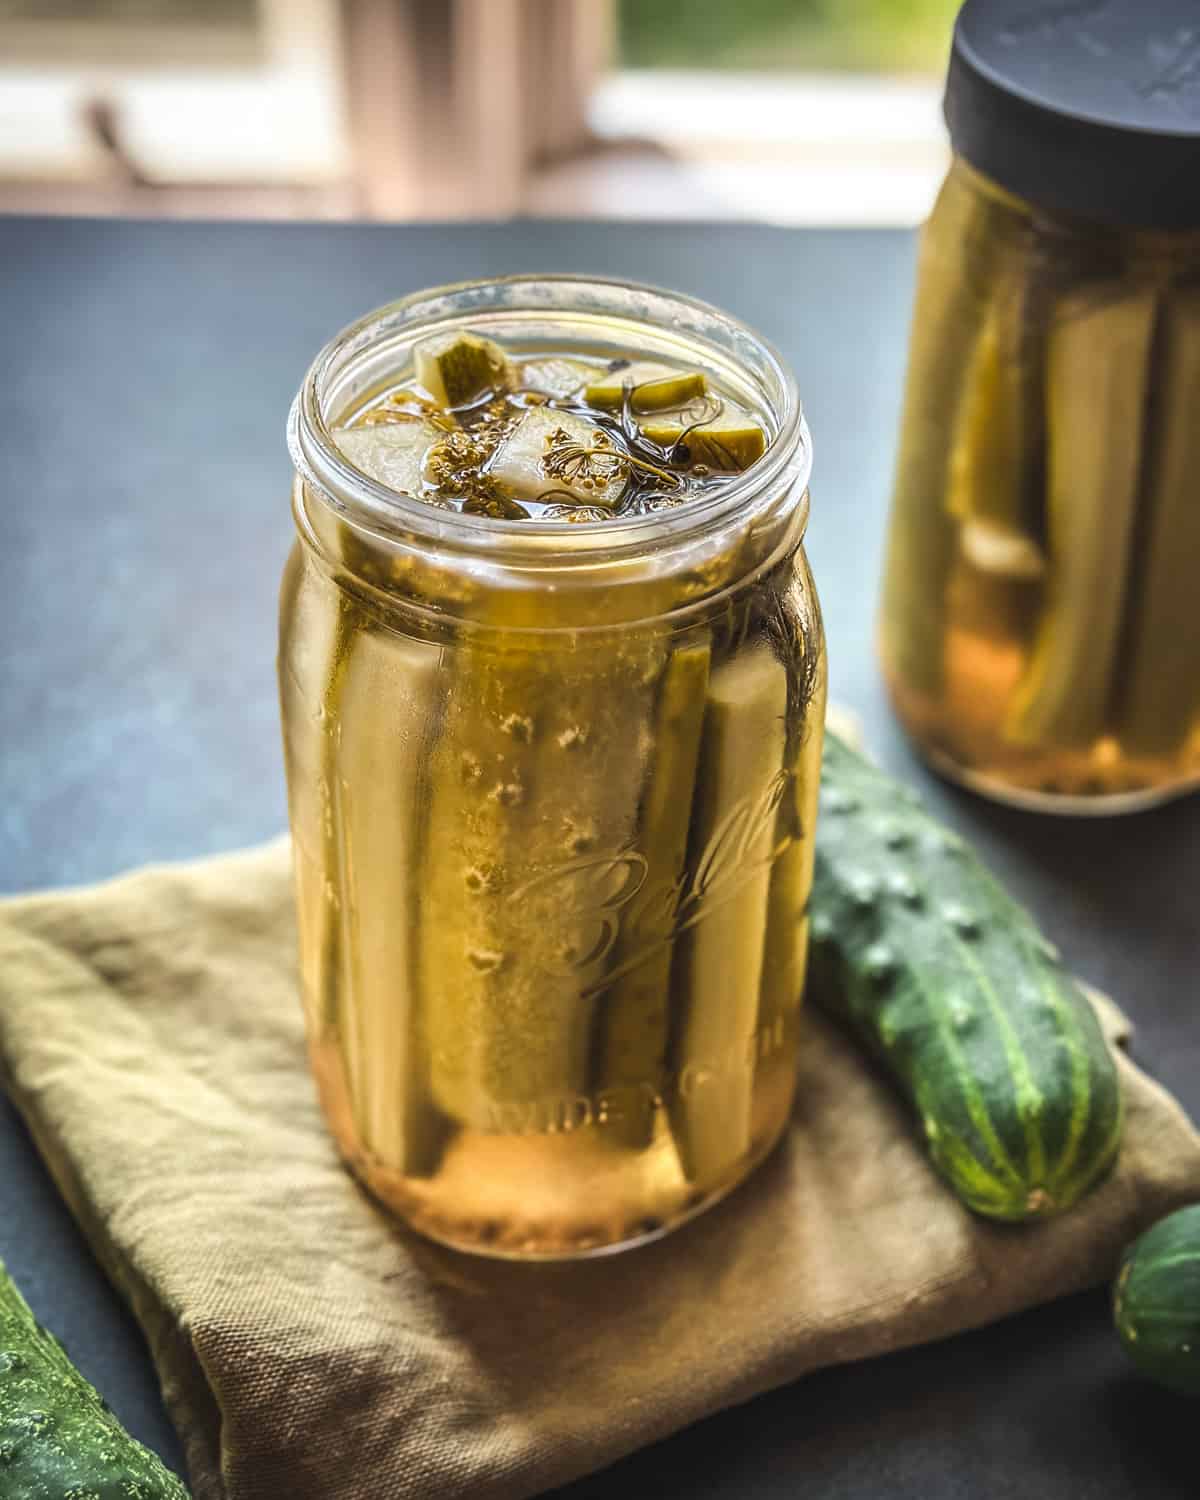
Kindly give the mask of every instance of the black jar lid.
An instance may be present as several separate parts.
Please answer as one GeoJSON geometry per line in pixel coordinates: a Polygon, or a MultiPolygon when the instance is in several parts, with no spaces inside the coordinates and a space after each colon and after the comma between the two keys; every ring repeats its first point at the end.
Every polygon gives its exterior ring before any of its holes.
{"type": "Polygon", "coordinates": [[[1050,211],[1110,225],[1171,229],[1200,227],[1200,0],[966,0],[956,24],[944,102],[945,115],[955,151],[1003,188],[1050,211]]]}

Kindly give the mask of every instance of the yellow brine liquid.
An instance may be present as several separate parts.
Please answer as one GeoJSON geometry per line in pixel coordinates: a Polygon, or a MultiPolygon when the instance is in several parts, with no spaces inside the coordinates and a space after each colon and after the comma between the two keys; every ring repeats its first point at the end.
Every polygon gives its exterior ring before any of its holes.
{"type": "MultiPolygon", "coordinates": [[[[281,676],[308,1030],[321,1097],[342,1153],[375,1195],[430,1236],[460,1247],[523,1257],[584,1254],[655,1235],[727,1192],[780,1137],[792,1103],[824,686],[819,617],[806,566],[794,547],[743,578],[742,539],[709,556],[701,576],[668,576],[651,587],[644,618],[608,624],[603,587],[494,590],[441,566],[436,555],[388,563],[344,526],[340,566],[323,567],[298,546],[284,576],[281,676]]],[[[603,521],[689,505],[756,463],[771,441],[764,425],[701,370],[573,347],[523,352],[468,333],[417,346],[414,366],[365,398],[332,435],[347,459],[381,482],[443,510],[505,520],[603,521]]]]}

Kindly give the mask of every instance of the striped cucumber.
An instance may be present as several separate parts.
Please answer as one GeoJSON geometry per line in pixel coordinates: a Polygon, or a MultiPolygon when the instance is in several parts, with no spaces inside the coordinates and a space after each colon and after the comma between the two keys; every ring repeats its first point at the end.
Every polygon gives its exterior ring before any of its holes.
{"type": "Polygon", "coordinates": [[[1099,1181],[1115,1161],[1122,1127],[1122,1103],[1117,1073],[1091,1006],[1024,909],[1016,904],[958,838],[931,818],[914,797],[831,734],[826,735],[811,915],[814,996],[878,1055],[920,1117],[932,1163],[970,1209],[1007,1221],[1039,1218],[1065,1210],[1099,1181]]]}
{"type": "Polygon", "coordinates": [[[72,1364],[59,1340],[38,1324],[28,1306],[0,1262],[0,1492],[6,1500],[180,1500],[187,1500],[187,1491],[179,1479],[123,1428],[99,1394],[72,1364]]]}
{"type": "Polygon", "coordinates": [[[1200,1396],[1200,1203],[1177,1211],[1152,1226],[1125,1250],[1114,1290],[1114,1319],[1119,1337],[1129,1357],[1141,1372],[1164,1386],[1187,1395],[1200,1396]]]}

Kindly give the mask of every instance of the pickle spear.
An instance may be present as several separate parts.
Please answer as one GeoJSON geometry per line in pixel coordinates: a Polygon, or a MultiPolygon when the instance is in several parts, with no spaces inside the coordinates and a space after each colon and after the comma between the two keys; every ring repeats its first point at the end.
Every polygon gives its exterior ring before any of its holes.
{"type": "Polygon", "coordinates": [[[350,598],[338,589],[334,598],[322,597],[315,570],[295,553],[287,564],[281,596],[280,619],[287,636],[280,641],[280,690],[288,771],[289,810],[300,935],[312,954],[302,966],[306,978],[303,997],[310,1040],[315,1044],[337,1039],[340,950],[340,889],[333,789],[337,780],[331,724],[335,723],[342,662],[355,627],[357,612],[350,598]],[[320,683],[320,703],[312,704],[310,683],[320,683]]]}
{"type": "Polygon", "coordinates": [[[1197,600],[1197,582],[1200,578],[1200,494],[1196,491],[1200,467],[1200,289],[1172,292],[1167,298],[1155,382],[1158,404],[1151,461],[1143,500],[1145,519],[1130,581],[1128,638],[1121,669],[1125,687],[1119,718],[1120,737],[1128,752],[1143,756],[1177,753],[1189,732],[1200,724],[1200,604],[1197,600]]]}
{"type": "Polygon", "coordinates": [[[1044,608],[1026,673],[1014,695],[1005,731],[1017,743],[1086,747],[1106,729],[1119,670],[1118,649],[1131,542],[1139,495],[1150,350],[1159,300],[1153,288],[1130,290],[1091,286],[1063,297],[1048,334],[1047,381],[1048,575],[1044,608]]]}
{"type": "Polygon", "coordinates": [[[629,907],[612,954],[612,969],[619,975],[601,999],[597,1022],[598,1045],[594,1068],[597,1089],[613,1101],[605,1127],[605,1139],[636,1147],[648,1145],[653,1135],[656,1096],[660,1094],[668,1042],[671,968],[680,893],[687,853],[688,833],[712,650],[706,639],[674,649],[663,672],[654,722],[654,743],[640,807],[638,841],[648,863],[644,883],[629,907]]]}
{"type": "Polygon", "coordinates": [[[637,810],[648,755],[655,685],[664,660],[661,644],[629,630],[596,641],[554,627],[558,604],[552,596],[495,598],[450,665],[445,718],[430,758],[430,806],[420,968],[435,1098],[442,1109],[465,1125],[500,1133],[559,1129],[585,1098],[594,1014],[624,907],[644,880],[645,860],[635,853],[637,810]]]}
{"type": "Polygon", "coordinates": [[[814,833],[819,785],[826,689],[822,658],[816,673],[809,658],[814,648],[792,603],[785,601],[776,647],[789,673],[788,741],[785,764],[790,777],[782,798],[773,839],[777,854],[771,875],[763,970],[756,1028],[760,1060],[764,1063],[785,1045],[788,1024],[798,1008],[804,989],[807,954],[807,904],[812,882],[815,852],[814,833]]]}
{"type": "Polygon", "coordinates": [[[681,906],[681,919],[689,925],[677,942],[673,992],[672,1067],[678,1078],[670,1103],[672,1130],[686,1178],[707,1185],[744,1156],[751,1141],[754,1058],[752,1052],[763,966],[772,852],[786,735],[788,673],[769,648],[761,644],[711,671],[689,838],[690,887],[681,906]]]}
{"type": "Polygon", "coordinates": [[[958,529],[946,506],[950,450],[960,422],[960,408],[967,370],[988,304],[995,265],[1021,219],[1015,211],[987,196],[959,170],[945,181],[931,217],[922,234],[886,558],[881,624],[883,652],[889,669],[905,688],[936,699],[943,686],[946,593],[958,529]]]}
{"type": "Polygon", "coordinates": [[[436,645],[383,630],[364,618],[345,651],[336,682],[336,820],[340,833],[342,952],[341,985],[355,1033],[347,1049],[352,1067],[350,1095],[356,1102],[360,1140],[374,1159],[386,1168],[411,1176],[429,1175],[435,1169],[442,1133],[429,1101],[429,1064],[418,1022],[416,936],[421,890],[422,815],[425,803],[423,770],[440,715],[440,651],[436,645]]]}
{"type": "Polygon", "coordinates": [[[950,459],[946,503],[949,512],[964,522],[983,524],[991,533],[1007,532],[1035,547],[1044,537],[1045,386],[1044,367],[1046,323],[1052,312],[1052,290],[1048,274],[1023,256],[1019,264],[1002,268],[997,275],[992,299],[967,372],[959,421],[950,459]]]}

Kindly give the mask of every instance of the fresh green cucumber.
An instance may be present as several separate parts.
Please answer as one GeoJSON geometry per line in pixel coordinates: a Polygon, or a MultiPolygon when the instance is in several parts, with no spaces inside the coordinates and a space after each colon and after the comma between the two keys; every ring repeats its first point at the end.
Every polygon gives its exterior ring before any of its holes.
{"type": "Polygon", "coordinates": [[[891,1073],[922,1122],[932,1163],[969,1208],[1006,1221],[1039,1218],[1067,1209],[1104,1176],[1116,1158],[1122,1127],[1122,1101],[1116,1069],[1091,1006],[1024,909],[1013,901],[959,838],[938,824],[909,793],[830,733],[826,734],[811,914],[813,997],[863,1039],[891,1073]]]}
{"type": "Polygon", "coordinates": [[[1140,1371],[1163,1386],[1187,1395],[1200,1396],[1200,1203],[1177,1211],[1156,1223],[1125,1250],[1114,1289],[1114,1322],[1125,1351],[1140,1371]]]}
{"type": "Polygon", "coordinates": [[[179,1479],[122,1427],[102,1398],[72,1364],[60,1342],[39,1324],[0,1262],[0,1492],[6,1500],[187,1500],[188,1492],[179,1479]]]}

